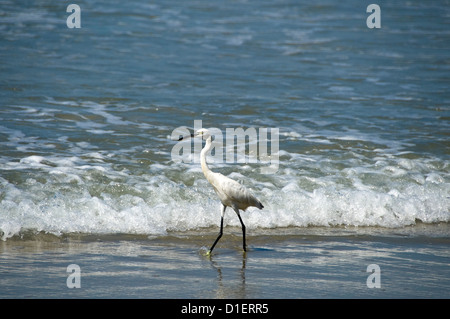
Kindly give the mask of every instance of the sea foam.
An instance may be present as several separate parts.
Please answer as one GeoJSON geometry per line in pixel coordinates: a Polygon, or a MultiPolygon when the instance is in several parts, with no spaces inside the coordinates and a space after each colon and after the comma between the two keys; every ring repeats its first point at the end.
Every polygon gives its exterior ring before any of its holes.
{"type": "MultiPolygon", "coordinates": [[[[27,231],[51,233],[57,235],[72,233],[101,234],[127,233],[160,236],[173,231],[184,231],[217,226],[220,218],[220,203],[212,188],[205,179],[200,169],[192,164],[168,164],[156,163],[150,166],[146,174],[137,174],[129,170],[119,170],[109,163],[103,162],[104,156],[96,151],[88,161],[79,157],[47,157],[35,155],[27,156],[16,162],[3,163],[3,172],[28,171],[28,178],[20,184],[12,183],[6,178],[0,178],[2,190],[0,201],[0,235],[3,240],[27,231]]],[[[413,225],[418,222],[433,223],[450,221],[450,186],[445,181],[444,172],[429,169],[436,169],[430,161],[410,160],[400,160],[395,167],[390,160],[381,165],[379,160],[372,166],[362,166],[338,170],[330,163],[319,158],[315,161],[301,161],[301,170],[292,163],[283,164],[277,175],[269,176],[260,175],[249,166],[237,172],[231,172],[237,167],[224,165],[213,169],[220,171],[246,185],[264,204],[264,210],[250,208],[242,215],[248,229],[320,226],[374,226],[394,228],[413,225]],[[312,174],[317,165],[329,174],[312,174]]],[[[239,221],[230,208],[226,213],[225,226],[240,226],[239,221]]],[[[288,154],[287,158],[299,158],[294,154],[288,154]]]]}

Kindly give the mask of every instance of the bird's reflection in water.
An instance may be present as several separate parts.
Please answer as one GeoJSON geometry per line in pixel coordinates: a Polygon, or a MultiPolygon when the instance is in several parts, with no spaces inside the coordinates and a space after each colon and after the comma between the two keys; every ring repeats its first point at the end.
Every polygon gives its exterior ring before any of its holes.
{"type": "Polygon", "coordinates": [[[242,299],[247,298],[246,283],[246,279],[245,272],[246,270],[247,256],[246,252],[243,252],[242,257],[242,262],[240,268],[236,267],[230,267],[220,260],[215,260],[214,256],[209,257],[212,266],[217,272],[217,287],[215,293],[215,298],[221,299],[225,299],[229,298],[234,299],[242,299]]]}

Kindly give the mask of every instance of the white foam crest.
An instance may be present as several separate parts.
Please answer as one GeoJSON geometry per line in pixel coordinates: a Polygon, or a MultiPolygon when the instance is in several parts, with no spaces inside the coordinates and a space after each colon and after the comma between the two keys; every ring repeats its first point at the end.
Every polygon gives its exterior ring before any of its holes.
{"type": "MultiPolygon", "coordinates": [[[[7,175],[14,171],[26,170],[28,178],[18,184],[0,176],[0,236],[3,240],[26,231],[46,232],[58,235],[68,233],[129,233],[159,236],[171,231],[185,231],[218,225],[220,218],[220,203],[212,188],[205,179],[199,165],[168,165],[156,163],[150,165],[147,174],[134,175],[132,169],[118,170],[100,152],[89,152],[85,158],[30,155],[18,161],[5,162],[1,168],[7,175]]],[[[282,156],[289,160],[283,163],[276,175],[259,175],[258,170],[249,165],[212,166],[214,170],[219,171],[245,184],[265,206],[263,210],[252,208],[241,215],[249,229],[266,228],[324,226],[361,226],[400,227],[413,225],[420,221],[426,223],[450,222],[450,184],[446,182],[448,178],[448,164],[431,159],[417,159],[397,158],[380,154],[377,159],[370,160],[359,158],[352,159],[353,167],[341,168],[342,162],[335,162],[321,156],[307,157],[293,153],[284,152],[282,156]]],[[[239,219],[228,209],[224,225],[239,226],[239,219]]]]}
{"type": "Polygon", "coordinates": [[[182,188],[170,183],[159,183],[136,187],[129,187],[129,193],[134,192],[138,195],[127,194],[117,195],[126,191],[125,186],[120,184],[103,187],[108,191],[92,195],[84,185],[73,186],[56,191],[56,186],[49,187],[36,181],[29,181],[29,188],[25,191],[17,188],[11,184],[5,183],[6,196],[2,199],[0,209],[0,233],[3,240],[27,230],[50,233],[58,235],[66,233],[92,233],[96,234],[115,233],[128,233],[158,235],[163,235],[170,231],[181,231],[194,228],[210,226],[217,219],[218,207],[212,208],[212,202],[202,196],[195,202],[181,198],[183,192],[182,188]]]}
{"type": "Polygon", "coordinates": [[[449,189],[443,190],[436,187],[430,187],[424,188],[418,185],[409,187],[403,192],[394,189],[386,193],[370,190],[346,189],[337,191],[335,187],[328,187],[320,188],[311,192],[304,192],[297,185],[290,183],[274,196],[272,190],[266,190],[267,195],[272,194],[269,201],[263,201],[265,206],[264,211],[252,210],[247,217],[249,228],[299,227],[318,226],[376,226],[394,228],[414,225],[419,221],[427,223],[450,222],[450,202],[448,197],[449,189]]]}

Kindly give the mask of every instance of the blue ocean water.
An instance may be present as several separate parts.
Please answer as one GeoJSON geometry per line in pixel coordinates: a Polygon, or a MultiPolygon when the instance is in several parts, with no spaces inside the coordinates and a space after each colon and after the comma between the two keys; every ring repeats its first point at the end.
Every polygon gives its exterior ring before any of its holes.
{"type": "MultiPolygon", "coordinates": [[[[279,165],[275,173],[263,174],[260,169],[265,163],[215,163],[210,168],[242,182],[264,203],[264,210],[251,209],[243,215],[248,229],[269,229],[314,226],[371,226],[396,228],[425,223],[450,222],[449,111],[450,38],[449,1],[378,1],[381,11],[381,29],[369,29],[366,24],[368,2],[323,0],[310,3],[291,1],[161,1],[154,3],[143,1],[78,1],[81,11],[81,28],[67,28],[67,4],[48,1],[5,1],[0,4],[0,233],[2,240],[30,231],[55,234],[78,233],[134,233],[154,236],[218,225],[219,201],[196,163],[175,163],[170,154],[175,144],[170,135],[178,126],[193,129],[195,120],[201,120],[205,128],[279,128],[279,165]]],[[[224,221],[226,225],[240,225],[234,216],[224,221]]]]}

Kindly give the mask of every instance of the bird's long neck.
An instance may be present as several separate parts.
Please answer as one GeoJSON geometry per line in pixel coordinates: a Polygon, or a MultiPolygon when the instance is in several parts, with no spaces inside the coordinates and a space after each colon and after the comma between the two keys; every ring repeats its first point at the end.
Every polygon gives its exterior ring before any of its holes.
{"type": "Polygon", "coordinates": [[[206,154],[210,151],[212,144],[212,138],[210,137],[208,137],[207,141],[206,139],[206,144],[204,148],[202,150],[200,154],[201,163],[201,167],[204,174],[207,179],[208,179],[208,176],[211,171],[208,166],[206,160],[206,154]]]}

